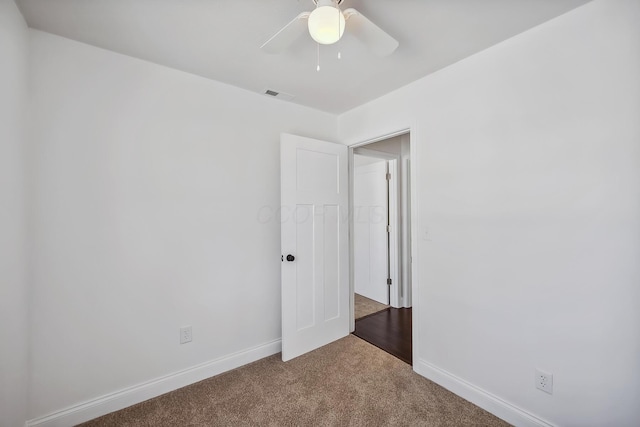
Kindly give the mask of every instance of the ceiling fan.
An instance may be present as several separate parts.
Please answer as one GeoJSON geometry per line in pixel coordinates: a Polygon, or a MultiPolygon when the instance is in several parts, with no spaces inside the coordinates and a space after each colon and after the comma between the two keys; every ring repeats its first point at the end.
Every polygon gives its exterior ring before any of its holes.
{"type": "Polygon", "coordinates": [[[262,45],[261,49],[268,53],[280,53],[290,45],[307,30],[311,36],[317,43],[326,45],[335,43],[340,40],[345,30],[357,38],[374,53],[380,56],[386,56],[394,52],[400,43],[356,10],[351,8],[341,11],[339,6],[344,0],[312,0],[317,7],[313,11],[301,13],[262,45]]]}

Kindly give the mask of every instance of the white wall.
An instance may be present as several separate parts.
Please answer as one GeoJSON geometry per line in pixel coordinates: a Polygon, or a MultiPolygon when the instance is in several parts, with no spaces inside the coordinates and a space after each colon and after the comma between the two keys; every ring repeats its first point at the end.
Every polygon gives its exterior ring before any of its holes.
{"type": "Polygon", "coordinates": [[[282,131],[335,141],[337,125],[335,116],[276,100],[205,79],[37,31],[31,31],[31,71],[34,111],[34,286],[30,417],[36,417],[180,370],[280,339],[280,223],[269,215],[280,205],[279,137],[282,131]],[[179,346],[179,327],[193,326],[193,343],[179,346]]]}
{"type": "Polygon", "coordinates": [[[11,427],[21,425],[26,418],[28,361],[27,349],[28,339],[28,283],[26,271],[26,245],[27,227],[25,214],[26,192],[26,134],[25,117],[28,93],[27,85],[28,49],[28,31],[25,23],[13,0],[0,0],[0,427],[11,427]]]}
{"type": "Polygon", "coordinates": [[[414,260],[418,267],[417,325],[419,337],[415,369],[519,424],[542,420],[565,426],[640,425],[640,138],[640,4],[637,0],[597,0],[339,117],[339,138],[347,143],[356,143],[412,126],[413,167],[418,168],[417,195],[418,252],[414,260]],[[554,373],[554,395],[549,395],[534,388],[534,367],[554,373]]]}

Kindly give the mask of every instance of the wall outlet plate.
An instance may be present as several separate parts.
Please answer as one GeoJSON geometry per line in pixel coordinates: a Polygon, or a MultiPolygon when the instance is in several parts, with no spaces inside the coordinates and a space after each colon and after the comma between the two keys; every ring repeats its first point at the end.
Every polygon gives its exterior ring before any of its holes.
{"type": "Polygon", "coordinates": [[[191,326],[188,326],[180,328],[180,344],[184,344],[192,341],[192,328],[191,326]]]}
{"type": "Polygon", "coordinates": [[[552,394],[553,392],[553,375],[549,373],[536,369],[535,372],[535,387],[547,393],[552,394]]]}

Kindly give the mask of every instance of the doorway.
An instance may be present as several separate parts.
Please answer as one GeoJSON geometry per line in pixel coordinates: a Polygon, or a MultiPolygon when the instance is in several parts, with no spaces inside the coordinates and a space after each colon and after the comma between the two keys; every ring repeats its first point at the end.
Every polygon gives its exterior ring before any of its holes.
{"type": "Polygon", "coordinates": [[[352,313],[352,330],[355,335],[375,345],[412,365],[411,253],[410,204],[410,136],[408,132],[351,148],[351,209],[353,213],[352,224],[351,251],[353,308],[352,313]]]}

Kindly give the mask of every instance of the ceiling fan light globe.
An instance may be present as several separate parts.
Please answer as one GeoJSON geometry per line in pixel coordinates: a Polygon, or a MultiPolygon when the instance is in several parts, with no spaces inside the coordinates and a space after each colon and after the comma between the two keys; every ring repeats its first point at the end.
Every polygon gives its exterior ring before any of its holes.
{"type": "Polygon", "coordinates": [[[340,40],[344,32],[345,26],[345,19],[343,14],[337,6],[332,1],[324,2],[319,1],[316,9],[312,11],[308,19],[308,27],[311,37],[317,42],[321,44],[333,44],[340,40]]]}

